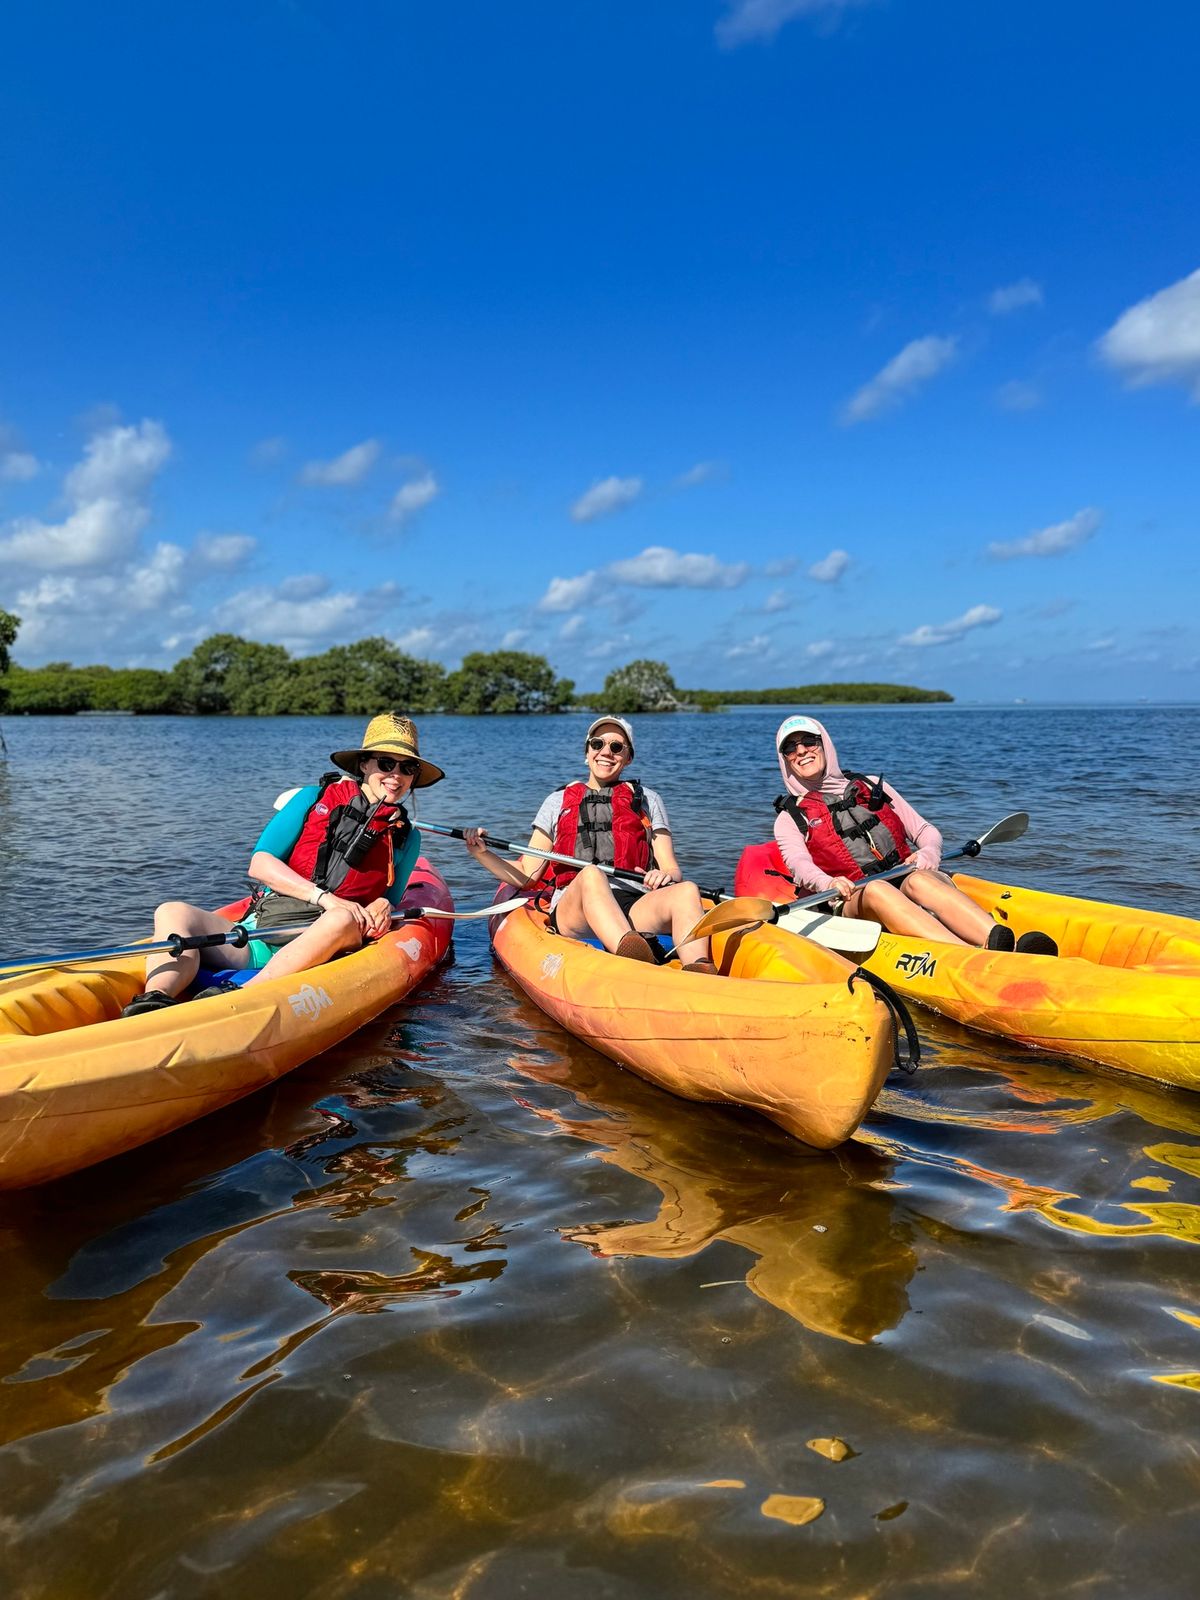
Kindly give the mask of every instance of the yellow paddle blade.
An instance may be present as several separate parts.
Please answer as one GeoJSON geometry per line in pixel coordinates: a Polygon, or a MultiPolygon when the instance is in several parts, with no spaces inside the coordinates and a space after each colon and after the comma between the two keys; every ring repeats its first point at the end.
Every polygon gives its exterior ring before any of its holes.
{"type": "Polygon", "coordinates": [[[775,908],[772,901],[763,897],[741,896],[721,903],[707,911],[679,944],[685,944],[693,940],[773,920],[775,908]]]}

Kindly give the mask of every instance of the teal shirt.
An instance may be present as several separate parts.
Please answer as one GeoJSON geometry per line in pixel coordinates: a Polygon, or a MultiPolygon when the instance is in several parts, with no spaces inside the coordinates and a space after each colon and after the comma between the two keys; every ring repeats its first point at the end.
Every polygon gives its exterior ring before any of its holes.
{"type": "MultiPolygon", "coordinates": [[[[318,798],[320,790],[318,785],[306,785],[296,791],[283,808],[273,816],[261,833],[255,847],[256,851],[264,851],[285,861],[299,839],[308,811],[318,798]]],[[[384,892],[392,907],[398,907],[407,886],[421,849],[421,835],[415,827],[410,832],[403,849],[396,853],[394,864],[394,883],[384,892]]]]}

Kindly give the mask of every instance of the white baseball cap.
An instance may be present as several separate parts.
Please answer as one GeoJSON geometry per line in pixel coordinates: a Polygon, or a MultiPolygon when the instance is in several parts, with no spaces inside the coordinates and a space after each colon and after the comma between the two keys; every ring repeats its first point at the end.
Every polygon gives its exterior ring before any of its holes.
{"type": "Polygon", "coordinates": [[[622,730],[626,737],[628,743],[630,755],[634,754],[634,740],[631,725],[627,720],[621,717],[612,715],[605,715],[594,720],[588,728],[585,737],[585,742],[592,736],[596,729],[606,725],[616,726],[622,730]]]}
{"type": "Polygon", "coordinates": [[[823,737],[823,731],[820,725],[811,718],[801,715],[793,715],[784,720],[777,731],[776,740],[777,749],[781,747],[788,738],[797,733],[808,733],[823,737]]]}

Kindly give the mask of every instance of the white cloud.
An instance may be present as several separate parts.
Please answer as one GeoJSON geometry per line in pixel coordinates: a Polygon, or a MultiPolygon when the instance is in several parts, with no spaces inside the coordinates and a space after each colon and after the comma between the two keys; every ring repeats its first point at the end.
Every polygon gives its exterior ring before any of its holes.
{"type": "Polygon", "coordinates": [[[1093,536],[1101,524],[1103,514],[1095,508],[1084,508],[1065,521],[1036,531],[1021,539],[1008,542],[993,542],[988,547],[988,553],[993,559],[1005,560],[1026,557],[1045,557],[1063,554],[1080,546],[1093,536]]]}
{"type": "Polygon", "coordinates": [[[763,634],[758,634],[747,640],[729,647],[725,652],[726,659],[733,660],[753,656],[760,656],[768,652],[770,647],[770,640],[768,636],[763,634]]]}
{"type": "Polygon", "coordinates": [[[546,592],[539,601],[536,609],[546,612],[563,612],[572,611],[589,602],[593,597],[600,582],[600,574],[593,570],[572,578],[555,577],[551,581],[546,592]]]}
{"type": "Polygon", "coordinates": [[[577,637],[586,631],[587,621],[583,613],[574,613],[565,620],[559,631],[558,637],[565,642],[577,637]]]}
{"type": "Polygon", "coordinates": [[[605,575],[615,582],[636,587],[661,588],[727,589],[738,587],[749,576],[750,568],[746,563],[722,564],[716,556],[677,552],[667,547],[651,546],[635,557],[611,563],[605,570],[605,575]]]}
{"type": "Polygon", "coordinates": [[[1116,647],[1117,641],[1115,637],[1109,636],[1092,641],[1083,648],[1090,652],[1107,652],[1112,650],[1116,647]]]}
{"type": "Polygon", "coordinates": [[[674,483],[676,488],[687,488],[700,485],[714,478],[721,471],[721,464],[714,461],[701,461],[675,478],[674,483]]]}
{"type": "Polygon", "coordinates": [[[270,467],[278,464],[288,455],[289,447],[287,439],[282,436],[272,436],[259,441],[250,449],[249,456],[251,464],[260,467],[270,467]]]}
{"type": "Polygon", "coordinates": [[[431,626],[422,625],[408,629],[402,634],[394,637],[394,642],[398,648],[410,655],[420,656],[431,649],[437,641],[435,631],[431,626]]]}
{"type": "Polygon", "coordinates": [[[146,420],[135,426],[111,426],[93,435],[85,447],[84,459],[67,474],[63,491],[70,510],[63,523],[49,524],[32,517],[15,518],[0,531],[0,559],[44,570],[103,567],[130,555],[151,514],[144,499],[151,483],[170,455],[171,444],[164,428],[156,421],[146,420]]]}
{"type": "Polygon", "coordinates": [[[1009,285],[998,288],[992,291],[987,300],[988,311],[994,316],[1002,316],[1029,306],[1042,306],[1044,299],[1042,286],[1030,278],[1025,277],[1009,285]]]}
{"type": "Polygon", "coordinates": [[[1002,619],[1002,612],[994,607],[980,604],[972,607],[961,616],[945,623],[936,625],[926,624],[899,638],[898,644],[911,647],[922,647],[949,643],[980,627],[994,625],[1002,619]]]}
{"type": "Polygon", "coordinates": [[[402,485],[393,496],[389,511],[391,520],[401,523],[432,502],[439,494],[439,486],[434,475],[428,471],[402,485]]]}
{"type": "Polygon", "coordinates": [[[835,649],[834,643],[828,640],[812,641],[804,647],[804,655],[812,660],[822,659],[832,654],[835,649]]]}
{"type": "Polygon", "coordinates": [[[218,627],[263,642],[278,642],[296,654],[335,639],[363,637],[382,615],[394,607],[402,592],[398,585],[389,582],[368,591],[331,591],[329,579],[320,574],[307,574],[286,579],[274,588],[264,585],[241,590],[215,605],[211,616],[218,627]]]}
{"type": "Polygon", "coordinates": [[[103,655],[110,659],[114,650],[125,660],[130,655],[159,649],[158,632],[164,618],[186,615],[190,608],[180,604],[186,591],[186,552],[178,545],[161,541],[150,554],[113,573],[54,572],[45,574],[16,595],[15,608],[22,618],[21,647],[35,655],[53,654],[78,661],[103,655]]]}
{"type": "Polygon", "coordinates": [[[842,421],[848,426],[870,419],[898,404],[904,397],[913,393],[952,363],[957,353],[957,338],[930,335],[909,343],[851,398],[843,410],[842,421]]]}
{"type": "Polygon", "coordinates": [[[1039,389],[1032,383],[1019,380],[1010,380],[999,387],[996,393],[996,402],[1001,409],[1013,412],[1029,411],[1041,405],[1043,398],[1039,389]]]}
{"type": "Polygon", "coordinates": [[[820,583],[836,583],[850,565],[851,559],[847,552],[841,549],[834,549],[826,556],[808,568],[808,577],[820,583]]]}
{"type": "Polygon", "coordinates": [[[232,571],[243,565],[257,547],[257,540],[252,536],[239,533],[220,534],[203,532],[196,537],[193,546],[193,552],[197,560],[205,566],[221,571],[232,571]]]}
{"type": "Polygon", "coordinates": [[[793,597],[785,590],[777,587],[764,601],[762,609],[765,614],[773,614],[789,610],[793,603],[793,597]]]}
{"type": "Polygon", "coordinates": [[[35,456],[28,452],[19,450],[9,450],[0,455],[0,481],[17,482],[28,481],[35,477],[39,470],[39,464],[35,456]]]}
{"type": "Polygon", "coordinates": [[[329,461],[313,460],[304,465],[300,474],[300,481],[306,485],[329,486],[352,486],[362,481],[378,459],[381,447],[376,439],[370,438],[352,447],[329,461]]]}
{"type": "Polygon", "coordinates": [[[1193,399],[1200,403],[1200,269],[1187,277],[1127,309],[1097,343],[1101,357],[1124,376],[1131,386],[1138,387],[1159,383],[1180,382],[1190,387],[1193,399]]]}
{"type": "Polygon", "coordinates": [[[793,556],[778,558],[769,561],[763,568],[764,575],[769,578],[775,578],[788,576],[795,570],[798,564],[797,558],[793,556]]]}
{"type": "Polygon", "coordinates": [[[594,484],[572,506],[570,512],[572,520],[579,522],[588,522],[623,508],[637,499],[643,491],[643,481],[640,477],[620,478],[611,476],[594,484]]]}
{"type": "Polygon", "coordinates": [[[517,649],[521,647],[529,637],[529,629],[517,627],[508,630],[502,637],[500,643],[500,648],[506,650],[517,649]]]}
{"type": "Polygon", "coordinates": [[[717,39],[724,47],[731,48],[755,40],[771,40],[787,22],[803,16],[816,15],[832,21],[851,5],[863,3],[863,0],[728,0],[726,13],[716,24],[717,39]]]}

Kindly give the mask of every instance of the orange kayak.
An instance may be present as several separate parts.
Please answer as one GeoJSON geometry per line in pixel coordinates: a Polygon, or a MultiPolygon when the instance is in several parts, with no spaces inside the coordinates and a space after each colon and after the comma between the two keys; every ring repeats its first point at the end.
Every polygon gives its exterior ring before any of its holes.
{"type": "Polygon", "coordinates": [[[862,978],[852,983],[856,967],[829,950],[770,927],[715,936],[712,948],[721,976],[683,973],[677,962],[661,966],[635,962],[551,932],[544,912],[529,906],[491,923],[493,948],[502,965],[531,1000],[572,1035],[659,1086],[685,1098],[744,1107],[764,1115],[804,1142],[824,1150],[851,1137],[872,1105],[894,1061],[895,1027],[889,1010],[862,978]]]}
{"type": "MultiPolygon", "coordinates": [[[[120,1010],[142,987],[144,957],[43,969],[0,980],[0,1188],[23,1188],[73,1172],[166,1134],[272,1082],[340,1042],[412,990],[444,957],[451,937],[449,920],[431,919],[406,923],[361,950],[308,972],[269,981],[131,1018],[120,1018],[120,1010]]],[[[453,910],[448,889],[436,870],[423,858],[418,861],[403,903],[453,910]]],[[[248,904],[243,900],[221,910],[235,918],[248,904]]]]}
{"type": "MultiPolygon", "coordinates": [[[[1067,1054],[1179,1087],[1200,1090],[1200,923],[1185,918],[955,875],[954,881],[962,891],[1018,936],[1037,928],[1057,942],[1059,957],[1007,953],[880,932],[873,952],[859,956],[862,964],[905,997],[974,1029],[1027,1045],[1067,1054]]],[[[774,843],[747,847],[735,875],[735,893],[785,901],[792,892],[774,843]]],[[[787,912],[781,913],[779,926],[787,928],[787,912]]]]}

